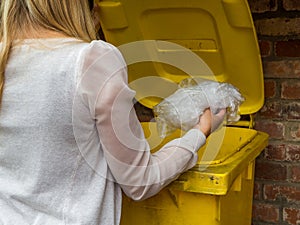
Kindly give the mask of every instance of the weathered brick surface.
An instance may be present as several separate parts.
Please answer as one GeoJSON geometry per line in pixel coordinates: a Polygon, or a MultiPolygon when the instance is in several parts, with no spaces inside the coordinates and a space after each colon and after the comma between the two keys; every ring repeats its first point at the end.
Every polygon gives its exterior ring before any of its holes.
{"type": "Polygon", "coordinates": [[[292,144],[288,143],[290,144],[286,144],[286,155],[285,159],[286,161],[295,162],[299,162],[300,164],[300,145],[298,144],[292,144]]]}
{"type": "Polygon", "coordinates": [[[290,162],[295,162],[300,163],[300,145],[291,143],[275,142],[276,143],[271,142],[266,148],[263,153],[263,158],[268,160],[270,161],[285,162],[283,161],[290,162]]]}
{"type": "Polygon", "coordinates": [[[250,6],[251,12],[256,13],[262,13],[270,11],[276,11],[277,9],[277,0],[248,0],[249,6],[250,6]]]}
{"type": "Polygon", "coordinates": [[[284,108],[283,110],[287,118],[287,120],[292,120],[299,121],[300,119],[300,102],[298,101],[295,101],[287,103],[283,106],[284,108]]]}
{"type": "Polygon", "coordinates": [[[274,98],[276,95],[276,89],[277,89],[276,85],[276,81],[272,80],[265,80],[264,85],[265,98],[274,98]]]}
{"type": "Polygon", "coordinates": [[[285,140],[290,141],[300,141],[300,123],[294,122],[290,122],[286,123],[286,131],[285,129],[286,133],[285,140]]]}
{"type": "Polygon", "coordinates": [[[300,33],[300,18],[267,18],[265,19],[260,19],[255,21],[255,25],[256,29],[258,35],[275,36],[285,36],[296,35],[300,33]]]}
{"type": "Polygon", "coordinates": [[[298,80],[290,80],[282,82],[281,87],[281,95],[282,99],[292,99],[296,100],[300,99],[300,79],[298,80]]]}
{"type": "Polygon", "coordinates": [[[276,161],[284,161],[286,158],[286,145],[282,143],[279,143],[273,144],[272,143],[268,145],[264,152],[264,158],[269,160],[276,161]]]}
{"type": "Polygon", "coordinates": [[[268,204],[254,204],[253,207],[253,219],[260,220],[267,222],[278,222],[279,218],[279,207],[277,206],[272,205],[268,204]]]}
{"type": "Polygon", "coordinates": [[[264,57],[270,56],[272,53],[272,43],[271,41],[267,41],[261,40],[260,42],[259,40],[259,45],[261,56],[264,57]]]}
{"type": "Polygon", "coordinates": [[[289,40],[287,41],[279,41],[275,42],[275,55],[279,57],[300,57],[300,40],[289,40]]]}
{"type": "Polygon", "coordinates": [[[257,182],[255,182],[254,185],[253,194],[253,198],[256,200],[260,200],[261,198],[261,184],[257,182]]]}
{"type": "Polygon", "coordinates": [[[263,131],[269,134],[271,139],[283,139],[284,137],[285,131],[285,127],[283,123],[282,122],[278,122],[263,120],[259,120],[261,121],[257,121],[255,125],[255,129],[262,131],[263,131]]]}
{"type": "Polygon", "coordinates": [[[288,169],[286,165],[279,163],[275,163],[266,161],[262,161],[260,160],[256,162],[256,166],[255,173],[256,178],[264,180],[282,181],[286,181],[287,179],[287,173],[288,169]]]}
{"type": "MultiPolygon", "coordinates": [[[[298,101],[290,101],[286,102],[282,101],[279,101],[275,99],[266,98],[265,102],[259,113],[260,118],[269,119],[274,119],[299,122],[298,121],[300,118],[300,102],[298,101]]],[[[258,121],[257,126],[259,126],[260,122],[259,123],[258,121]]]]}
{"type": "Polygon", "coordinates": [[[296,60],[281,60],[277,61],[264,61],[263,64],[264,74],[265,78],[300,78],[300,61],[296,60]]]}
{"type": "Polygon", "coordinates": [[[300,164],[298,165],[296,165],[292,166],[291,171],[291,181],[294,182],[300,183],[300,164]]]}
{"type": "Polygon", "coordinates": [[[289,11],[300,10],[300,1],[298,0],[283,0],[283,6],[285,10],[289,11]]]}
{"type": "Polygon", "coordinates": [[[300,208],[292,207],[285,207],[283,210],[283,219],[287,224],[292,225],[299,225],[300,223],[300,208]]]}
{"type": "Polygon", "coordinates": [[[252,11],[256,29],[258,35],[260,48],[263,64],[265,83],[265,104],[258,114],[255,128],[270,134],[269,145],[257,159],[254,192],[253,218],[252,225],[300,225],[300,83],[300,0],[278,0],[273,2],[265,0],[248,0],[250,6],[252,11]],[[271,8],[271,3],[274,3],[271,8]]]}
{"type": "Polygon", "coordinates": [[[263,118],[282,118],[283,116],[283,111],[282,102],[272,101],[266,101],[263,107],[260,111],[260,116],[263,118]]]}
{"type": "Polygon", "coordinates": [[[286,201],[290,203],[300,203],[300,189],[299,187],[291,186],[286,186],[270,184],[265,184],[263,190],[263,197],[265,200],[272,201],[286,201]]]}

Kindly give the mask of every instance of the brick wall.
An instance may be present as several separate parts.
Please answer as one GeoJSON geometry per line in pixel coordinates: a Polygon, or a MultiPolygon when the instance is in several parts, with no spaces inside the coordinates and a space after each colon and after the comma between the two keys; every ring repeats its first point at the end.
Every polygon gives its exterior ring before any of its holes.
{"type": "Polygon", "coordinates": [[[253,217],[253,225],[300,225],[300,0],[248,0],[253,16],[261,50],[265,80],[265,102],[264,106],[258,114],[256,121],[256,129],[269,133],[270,137],[269,145],[257,159],[254,192],[253,217]]]}

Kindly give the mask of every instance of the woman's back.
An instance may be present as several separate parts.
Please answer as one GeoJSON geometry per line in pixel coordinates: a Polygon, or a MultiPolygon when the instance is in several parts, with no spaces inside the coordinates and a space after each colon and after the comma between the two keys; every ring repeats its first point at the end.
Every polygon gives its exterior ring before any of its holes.
{"type": "MultiPolygon", "coordinates": [[[[81,155],[74,137],[72,122],[72,107],[76,86],[82,51],[90,45],[73,38],[58,38],[54,39],[25,40],[22,44],[16,45],[12,50],[6,69],[5,84],[0,117],[0,217],[2,224],[10,225],[41,224],[101,224],[116,224],[119,218],[119,213],[114,213],[115,202],[120,206],[120,189],[113,183],[99,176],[95,176],[94,172],[84,160],[81,155]]],[[[107,164],[103,160],[104,168],[107,164]]]]}

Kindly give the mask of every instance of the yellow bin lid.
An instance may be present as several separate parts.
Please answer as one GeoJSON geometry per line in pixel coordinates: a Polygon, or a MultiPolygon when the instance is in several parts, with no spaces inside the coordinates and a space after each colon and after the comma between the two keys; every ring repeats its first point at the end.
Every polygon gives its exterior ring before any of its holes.
{"type": "Polygon", "coordinates": [[[264,98],[263,87],[263,75],[259,50],[257,39],[249,8],[246,0],[212,0],[208,1],[190,0],[141,0],[137,1],[127,0],[114,1],[110,0],[104,0],[96,2],[100,7],[100,14],[101,24],[106,40],[119,48],[128,64],[129,84],[136,92],[137,99],[146,106],[151,108],[163,98],[173,93],[177,88],[177,84],[188,77],[207,79],[230,83],[237,87],[245,98],[245,102],[240,107],[240,114],[251,114],[256,112],[262,107],[264,98]]]}

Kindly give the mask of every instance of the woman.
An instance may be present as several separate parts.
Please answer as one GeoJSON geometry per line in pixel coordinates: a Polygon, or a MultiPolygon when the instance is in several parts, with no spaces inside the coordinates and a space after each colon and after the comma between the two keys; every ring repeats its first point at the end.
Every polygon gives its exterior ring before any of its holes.
{"type": "Polygon", "coordinates": [[[96,35],[87,0],[6,0],[1,2],[0,96],[1,100],[0,119],[0,220],[3,225],[58,225],[62,224],[83,225],[108,225],[119,224],[121,205],[121,189],[131,198],[139,200],[152,196],[186,170],[194,166],[197,160],[197,150],[203,145],[213,126],[218,126],[223,119],[224,111],[213,117],[208,109],[201,117],[198,124],[181,138],[171,141],[155,154],[150,154],[149,146],[144,137],[143,132],[134,112],[132,102],[135,93],[127,87],[126,65],[119,51],[113,46],[102,41],[95,41],[96,35]]]}

